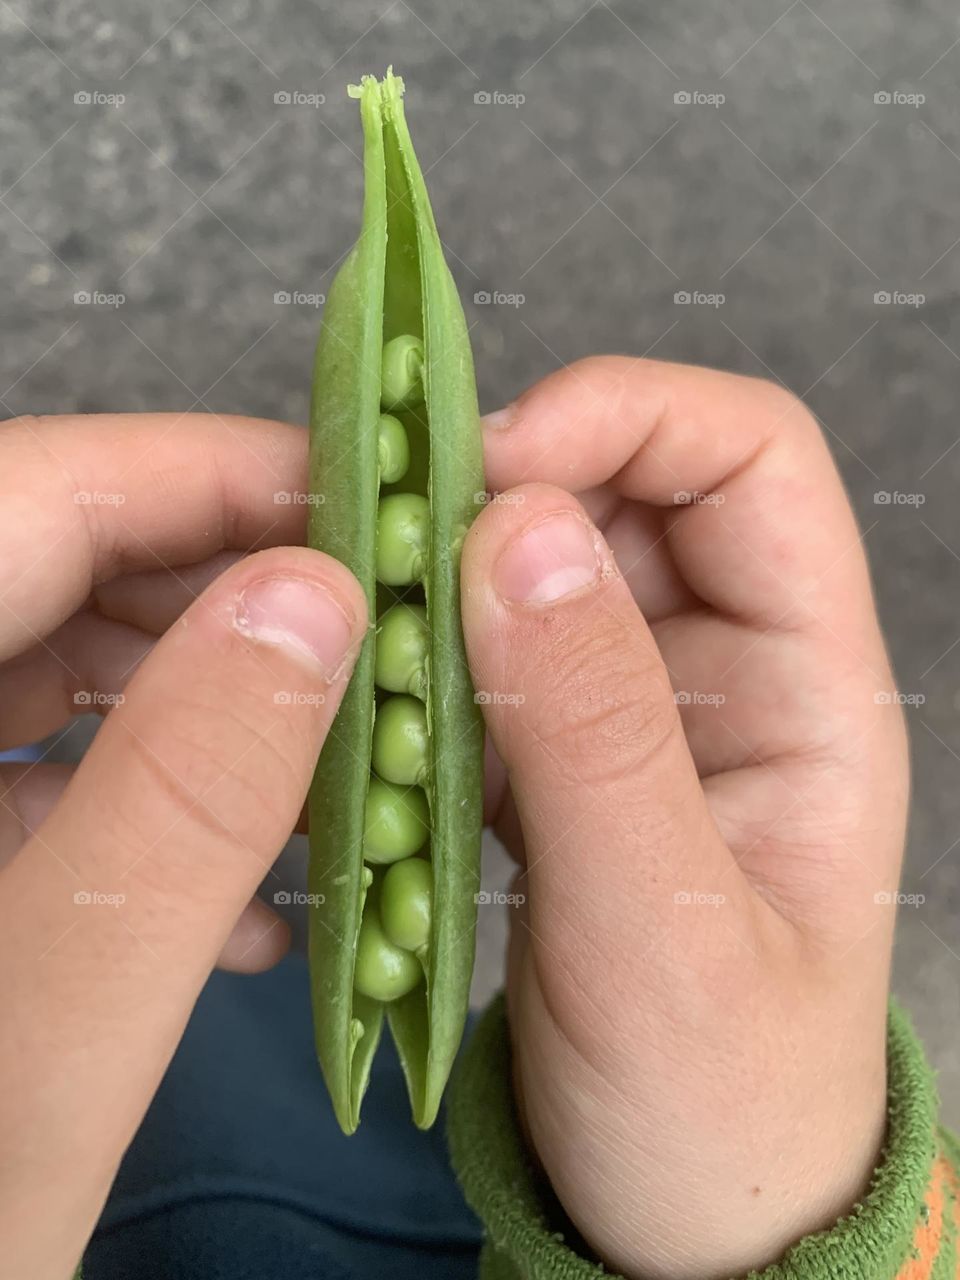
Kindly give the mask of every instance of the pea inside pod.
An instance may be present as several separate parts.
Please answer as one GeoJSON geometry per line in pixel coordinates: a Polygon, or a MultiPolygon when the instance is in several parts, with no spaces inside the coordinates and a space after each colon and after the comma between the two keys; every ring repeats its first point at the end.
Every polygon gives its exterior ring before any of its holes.
{"type": "Polygon", "coordinates": [[[379,504],[376,561],[377,580],[389,586],[402,587],[421,581],[426,571],[429,548],[431,515],[430,504],[425,496],[412,493],[395,493],[381,499],[379,504]]]}
{"type": "Polygon", "coordinates": [[[345,562],[365,590],[372,626],[316,770],[310,798],[311,984],[318,1055],[339,1122],[347,1133],[354,1131],[384,1019],[393,1031],[417,1125],[433,1123],[464,1025],[473,959],[482,805],[482,729],[466,664],[459,612],[459,559],[463,537],[476,512],[475,495],[484,489],[475,383],[466,326],[403,114],[403,83],[389,71],[381,83],[369,76],[349,92],[359,99],[364,136],[365,193],[361,233],[329,290],[315,363],[311,419],[311,490],[323,499],[310,505],[309,543],[345,562]]]}
{"type": "Polygon", "coordinates": [[[410,460],[409,444],[404,427],[395,416],[384,414],[380,416],[378,432],[378,457],[381,483],[392,483],[401,479],[406,474],[410,460]]]}
{"type": "Polygon", "coordinates": [[[380,899],[380,917],[384,934],[392,944],[409,952],[417,952],[427,944],[430,936],[432,917],[432,880],[429,864],[423,859],[411,857],[394,863],[386,873],[382,885],[380,899]]]}
{"type": "Polygon", "coordinates": [[[420,338],[411,334],[400,334],[386,342],[383,349],[381,365],[381,402],[384,409],[394,410],[413,407],[422,403],[424,399],[423,382],[424,346],[420,338]]]}
{"type": "Polygon", "coordinates": [[[424,792],[418,787],[403,787],[393,786],[374,777],[370,782],[365,803],[365,828],[363,852],[365,861],[372,866],[391,863],[416,853],[424,846],[429,834],[429,807],[424,792]]]}
{"type": "Polygon", "coordinates": [[[429,651],[429,635],[425,607],[417,605],[397,604],[387,610],[380,620],[376,642],[375,679],[379,688],[398,693],[409,693],[418,698],[426,699],[427,675],[426,669],[429,651]]]}
{"type": "Polygon", "coordinates": [[[373,904],[369,902],[365,908],[358,937],[355,971],[355,989],[369,998],[378,1001],[392,1001],[410,992],[422,981],[422,970],[411,949],[396,944],[384,931],[380,916],[373,904]]]}

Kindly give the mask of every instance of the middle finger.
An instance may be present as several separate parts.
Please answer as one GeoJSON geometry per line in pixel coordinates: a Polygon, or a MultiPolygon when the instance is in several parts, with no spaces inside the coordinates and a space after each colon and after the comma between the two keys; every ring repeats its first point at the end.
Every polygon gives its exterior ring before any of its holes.
{"type": "Polygon", "coordinates": [[[90,603],[44,640],[39,639],[31,649],[0,665],[0,705],[4,710],[0,734],[0,749],[23,745],[57,732],[75,715],[91,711],[104,712],[120,697],[129,679],[157,639],[216,578],[243,554],[226,550],[196,565],[126,575],[95,587],[90,603]]]}

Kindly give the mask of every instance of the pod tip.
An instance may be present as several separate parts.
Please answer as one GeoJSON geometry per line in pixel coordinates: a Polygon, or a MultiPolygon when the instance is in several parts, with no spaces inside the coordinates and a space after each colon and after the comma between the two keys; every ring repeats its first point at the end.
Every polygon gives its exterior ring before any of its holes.
{"type": "Polygon", "coordinates": [[[373,74],[365,74],[361,76],[360,84],[348,84],[347,93],[350,98],[361,99],[367,92],[376,93],[382,88],[390,101],[397,101],[403,97],[405,90],[403,78],[395,74],[391,65],[387,70],[382,82],[373,74]]]}

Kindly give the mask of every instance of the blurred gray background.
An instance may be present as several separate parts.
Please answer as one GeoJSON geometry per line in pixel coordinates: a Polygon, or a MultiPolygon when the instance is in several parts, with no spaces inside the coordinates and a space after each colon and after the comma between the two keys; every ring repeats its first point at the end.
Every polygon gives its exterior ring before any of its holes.
{"type": "MultiPolygon", "coordinates": [[[[304,0],[3,1],[0,5],[0,235],[3,413],[207,408],[305,422],[318,310],[309,302],[275,303],[277,292],[322,293],[357,230],[361,193],[360,130],[345,84],[391,63],[408,82],[407,109],[474,339],[483,409],[493,409],[560,363],[594,351],[646,353],[777,378],[804,397],[826,430],[859,515],[901,687],[910,696],[916,792],[903,890],[925,900],[901,911],[895,987],[913,1011],[940,1072],[948,1119],[960,1123],[960,859],[960,533],[957,389],[960,382],[960,108],[960,20],[946,0],[735,0],[727,4],[493,0],[463,5],[434,0],[323,3],[304,0]],[[74,302],[76,293],[124,294],[122,305],[74,302]],[[523,294],[520,305],[474,302],[476,293],[523,294]],[[719,305],[675,300],[692,293],[724,295],[719,305]],[[876,493],[912,495],[910,502],[877,502],[876,493]]],[[[482,911],[483,956],[477,995],[496,983],[503,920],[482,911]]],[[[504,887],[510,872],[489,850],[487,885],[504,887]]],[[[77,753],[83,731],[56,750],[77,753]]]]}

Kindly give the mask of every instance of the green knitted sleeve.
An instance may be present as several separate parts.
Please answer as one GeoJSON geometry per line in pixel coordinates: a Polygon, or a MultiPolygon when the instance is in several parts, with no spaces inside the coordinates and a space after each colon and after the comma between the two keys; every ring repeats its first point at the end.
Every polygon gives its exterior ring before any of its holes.
{"type": "MultiPolygon", "coordinates": [[[[937,1101],[933,1080],[922,1050],[905,1014],[892,1004],[888,1024],[888,1130],[884,1152],[863,1201],[828,1231],[803,1238],[777,1264],[751,1275],[748,1280],[952,1280],[959,1280],[957,1245],[960,1151],[955,1138],[937,1128],[937,1101]]],[[[510,1048],[502,996],[487,1009],[459,1062],[448,1096],[448,1133],[453,1163],[468,1201],[484,1223],[486,1239],[481,1260],[481,1280],[594,1280],[611,1275],[589,1257],[548,1186],[526,1157],[515,1114],[510,1078],[510,1048]]]]}

